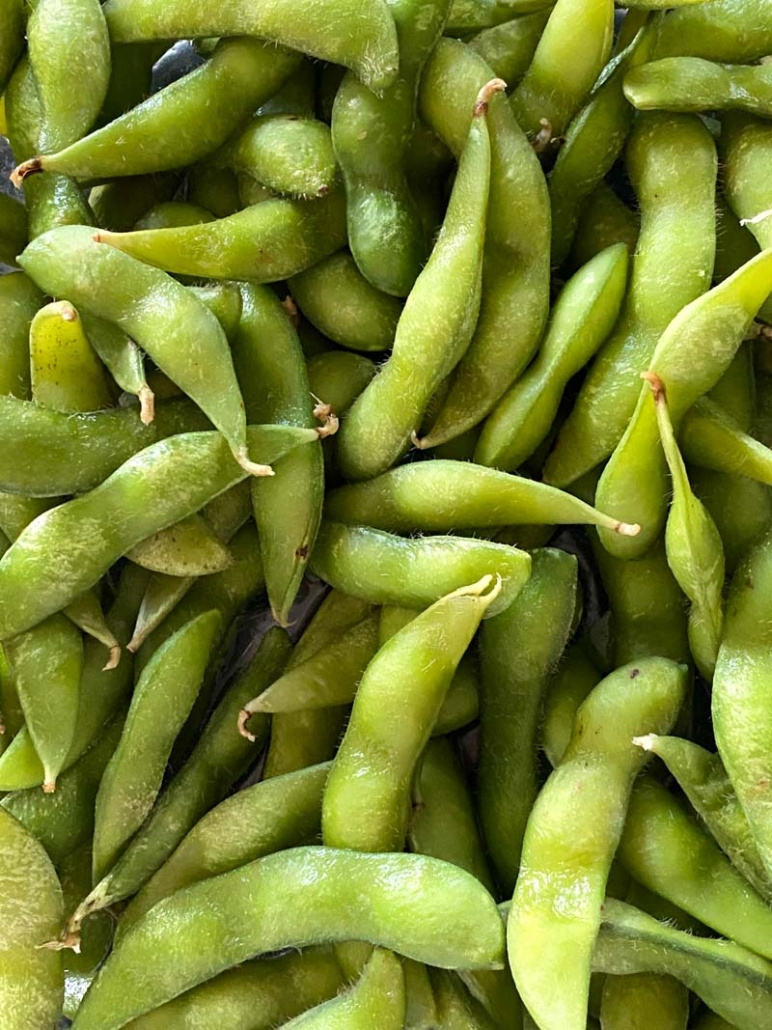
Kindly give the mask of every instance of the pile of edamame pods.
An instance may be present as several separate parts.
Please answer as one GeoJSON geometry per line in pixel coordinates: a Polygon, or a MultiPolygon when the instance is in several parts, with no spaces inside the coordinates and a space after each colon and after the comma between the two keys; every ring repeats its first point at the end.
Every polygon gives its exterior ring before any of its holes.
{"type": "Polygon", "coordinates": [[[772,0],[636,0],[617,14],[610,0],[0,0],[0,114],[19,192],[0,197],[0,354],[0,1029],[182,1030],[772,1030],[772,0]],[[181,76],[152,88],[160,60],[183,41],[195,58],[181,76]]]}

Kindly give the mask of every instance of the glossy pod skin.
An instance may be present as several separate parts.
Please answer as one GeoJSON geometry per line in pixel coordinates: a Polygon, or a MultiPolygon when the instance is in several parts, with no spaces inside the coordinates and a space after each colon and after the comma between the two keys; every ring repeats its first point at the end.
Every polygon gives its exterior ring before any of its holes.
{"type": "Polygon", "coordinates": [[[517,879],[523,837],[529,813],[538,793],[537,749],[542,703],[548,678],[560,659],[570,633],[577,597],[577,559],[561,551],[546,548],[534,550],[531,578],[510,607],[484,625],[480,640],[481,673],[480,756],[478,771],[478,813],[487,846],[503,895],[510,895],[517,879]]]}
{"type": "Polygon", "coordinates": [[[475,582],[487,573],[498,574],[502,580],[502,591],[486,612],[487,618],[508,607],[527,581],[531,567],[530,555],[518,549],[495,543],[455,537],[416,537],[407,539],[360,526],[348,526],[338,523],[324,522],[310,564],[310,569],[335,588],[373,604],[386,604],[412,608],[426,607],[466,583],[475,582]]]}
{"type": "Polygon", "coordinates": [[[707,396],[697,401],[684,417],[679,436],[679,444],[685,459],[692,465],[725,473],[735,473],[767,485],[772,485],[772,451],[749,433],[744,431],[736,420],[707,396]]]}
{"type": "Polygon", "coordinates": [[[74,1024],[75,1030],[117,1030],[131,1019],[256,954],[285,947],[348,940],[355,936],[439,967],[500,967],[503,957],[503,928],[494,901],[474,877],[450,864],[422,856],[399,854],[375,855],[318,847],[286,850],[191,887],[159,903],[128,932],[103,967],[82,1004],[74,1024]],[[172,942],[195,937],[198,918],[206,911],[209,930],[197,949],[180,952],[172,942]],[[348,914],[340,905],[340,890],[353,889],[367,900],[366,906],[348,914]],[[285,903],[303,884],[309,904],[295,909],[285,903]],[[152,961],[153,978],[147,976],[147,962],[152,961]]]}
{"type": "Polygon", "coordinates": [[[384,351],[392,346],[402,307],[400,300],[381,292],[363,277],[350,253],[342,251],[314,264],[311,268],[292,277],[288,284],[292,296],[307,319],[329,339],[353,350],[384,351]]]}
{"type": "MultiPolygon", "coordinates": [[[[480,422],[532,358],[542,333],[549,309],[549,248],[550,226],[549,197],[539,161],[502,95],[492,96],[487,119],[491,138],[491,175],[480,315],[467,353],[458,365],[448,397],[422,443],[428,448],[453,438],[480,422]],[[522,196],[530,197],[527,206],[518,202],[522,196]]],[[[493,74],[485,61],[462,43],[444,38],[435,48],[422,77],[419,95],[419,111],[424,121],[458,157],[466,139],[474,97],[493,74]]]]}
{"type": "Polygon", "coordinates": [[[772,114],[772,74],[767,66],[723,65],[692,57],[673,57],[651,62],[627,73],[624,86],[625,96],[636,109],[663,109],[681,111],[693,111],[741,109],[763,117],[772,114]]]}
{"type": "Polygon", "coordinates": [[[144,174],[182,167],[212,153],[247,120],[256,108],[275,93],[299,64],[298,56],[251,38],[222,40],[208,64],[188,74],[78,142],[70,140],[54,148],[59,151],[19,169],[20,176],[42,170],[66,173],[78,179],[87,180],[144,174]],[[159,137],[164,139],[163,147],[158,146],[159,137]]]}
{"type": "MultiPolygon", "coordinates": [[[[202,505],[246,477],[247,473],[234,459],[220,434],[185,434],[157,444],[129,460],[100,487],[43,514],[26,529],[3,558],[0,567],[0,583],[9,603],[0,618],[0,635],[4,640],[33,626],[94,585],[120,556],[151,534],[198,510],[202,505]],[[96,533],[93,519],[99,519],[102,529],[96,533]],[[175,490],[169,490],[170,476],[175,476],[175,490]],[[67,560],[69,572],[64,576],[61,565],[67,560]],[[133,498],[131,506],[126,505],[127,492],[133,498]],[[47,578],[42,574],[45,565],[50,570],[47,578]],[[53,560],[54,552],[58,557],[59,567],[53,560]],[[27,597],[21,592],[26,583],[27,597]]],[[[299,443],[317,441],[317,431],[275,426],[265,435],[262,427],[250,427],[249,436],[264,438],[263,453],[277,459],[299,443]]]]}
{"type": "Polygon", "coordinates": [[[494,601],[501,587],[489,574],[474,585],[460,588],[435,603],[387,641],[365,671],[356,696],[349,724],[334,760],[324,795],[322,820],[323,840],[327,846],[377,852],[399,849],[404,843],[407,827],[411,781],[422,750],[427,743],[456,668],[489,605],[494,601]],[[419,683],[416,679],[408,701],[404,696],[405,686],[417,666],[422,672],[419,683]]]}
{"type": "Polygon", "coordinates": [[[487,116],[490,98],[505,87],[501,80],[493,80],[481,89],[473,109],[473,116],[443,223],[432,252],[409,294],[398,323],[390,357],[350,409],[342,425],[336,451],[338,463],[346,479],[366,479],[385,471],[403,455],[417,432],[433,394],[458,363],[468,348],[479,313],[491,162],[491,152],[487,116]]]}
{"type": "Polygon", "coordinates": [[[179,434],[210,429],[211,423],[190,400],[174,399],[159,404],[153,424],[143,424],[139,410],[133,407],[113,409],[102,412],[70,415],[42,409],[36,405],[8,396],[0,396],[0,433],[6,445],[0,452],[0,489],[23,496],[37,498],[52,498],[91,490],[106,479],[134,454],[165,438],[179,434]]]}
{"type": "Polygon", "coordinates": [[[649,658],[617,670],[596,686],[577,712],[571,741],[560,765],[551,775],[533,807],[526,832],[520,874],[516,886],[507,927],[509,960],[520,996],[542,1030],[571,1030],[585,1027],[592,955],[601,920],[604,894],[611,862],[622,830],[632,784],[645,756],[630,741],[638,726],[672,725],[685,698],[686,668],[659,658],[649,658]],[[545,989],[559,977],[559,991],[545,989]],[[631,679],[636,680],[634,692],[629,688],[631,679]]]}
{"type": "Polygon", "coordinates": [[[143,230],[124,234],[99,233],[99,239],[142,261],[176,274],[257,282],[272,282],[288,278],[316,263],[345,244],[344,199],[340,191],[334,191],[326,197],[311,201],[282,198],[268,200],[213,223],[177,228],[143,230]]]}
{"type": "Polygon", "coordinates": [[[25,273],[15,272],[0,277],[0,324],[2,331],[0,338],[0,393],[4,396],[9,394],[24,400],[30,400],[29,327],[36,312],[43,304],[43,295],[25,273]]]}
{"type": "Polygon", "coordinates": [[[566,486],[597,465],[613,451],[624,432],[640,393],[640,372],[646,368],[662,331],[681,309],[709,287],[715,252],[715,190],[717,159],[713,139],[696,116],[671,114],[646,113],[636,120],[624,155],[641,212],[641,229],[633,260],[626,302],[617,327],[595,359],[544,468],[544,480],[557,486],[566,486]],[[682,229],[685,224],[691,228],[687,235],[682,229]]]}
{"type": "Polygon", "coordinates": [[[111,0],[105,7],[105,14],[112,41],[123,42],[157,39],[162,40],[190,37],[252,35],[267,39],[324,60],[350,67],[368,87],[377,90],[389,86],[397,75],[398,57],[396,30],[387,5],[383,0],[370,0],[364,5],[347,0],[345,4],[324,2],[301,14],[284,0],[272,0],[258,9],[243,0],[229,0],[214,10],[203,0],[176,0],[159,8],[149,0],[111,0]]]}
{"type": "Polygon", "coordinates": [[[761,248],[772,247],[772,220],[767,213],[770,208],[770,188],[769,157],[772,152],[772,133],[768,120],[737,112],[722,116],[721,150],[725,168],[725,194],[734,212],[754,235],[761,248]]]}
{"type": "MultiPolygon", "coordinates": [[[[685,307],[671,322],[661,337],[652,355],[648,371],[656,376],[666,388],[669,412],[676,434],[684,414],[692,404],[715,385],[729,366],[741,344],[760,306],[772,290],[772,250],[763,252],[706,294],[685,307]],[[697,367],[693,360],[695,341],[704,339],[708,335],[712,344],[697,367]]],[[[666,512],[666,464],[662,448],[657,443],[658,432],[654,400],[648,385],[644,384],[631,420],[601,476],[596,493],[596,502],[614,512],[639,516],[642,528],[639,538],[632,546],[620,546],[603,528],[598,532],[603,546],[619,557],[639,558],[656,539],[663,525],[666,512]],[[628,462],[635,462],[635,472],[628,462]]]]}
{"type": "Polygon", "coordinates": [[[63,915],[62,892],[56,873],[42,846],[10,813],[2,810],[0,816],[0,911],[2,915],[2,930],[0,934],[0,957],[3,973],[0,983],[0,1002],[3,1008],[3,1021],[9,1030],[27,1030],[31,1027],[50,1027],[57,1023],[62,1009],[64,981],[61,954],[39,947],[55,938],[61,926],[63,915]]]}
{"type": "Polygon", "coordinates": [[[622,975],[650,972],[674,976],[738,1030],[768,1030],[772,1025],[772,964],[732,942],[702,938],[660,922],[630,905],[609,897],[604,904],[602,921],[593,959],[594,971],[622,975]]]}
{"type": "Polygon", "coordinates": [[[398,533],[427,532],[447,532],[486,526],[567,523],[605,525],[619,533],[638,533],[638,528],[610,519],[575,497],[544,484],[466,462],[437,459],[399,467],[365,483],[340,487],[327,494],[325,513],[328,518],[350,525],[365,525],[398,533]]]}
{"type": "Polygon", "coordinates": [[[264,856],[312,840],[320,831],[322,794],[329,771],[329,763],[322,764],[272,778],[243,789],[210,810],[190,831],[167,860],[132,901],[121,917],[119,932],[121,936],[158,902],[192,884],[237,868],[264,856]]]}
{"type": "Polygon", "coordinates": [[[596,256],[569,280],[554,305],[549,324],[538,354],[526,372],[499,402],[486,421],[475,451],[475,459],[478,463],[510,471],[517,469],[533,452],[548,434],[556,416],[564,388],[570,378],[587,364],[612,330],[622,304],[627,284],[628,254],[623,244],[618,244],[596,256]]]}
{"type": "Polygon", "coordinates": [[[264,467],[252,466],[246,450],[246,420],[227,341],[220,325],[204,304],[164,273],[135,260],[112,247],[100,246],[89,228],[72,226],[53,231],[28,246],[22,258],[24,267],[41,287],[53,294],[66,295],[76,305],[116,323],[134,339],[169,377],[199,405],[228,440],[237,459],[252,473],[267,474],[264,467]]]}

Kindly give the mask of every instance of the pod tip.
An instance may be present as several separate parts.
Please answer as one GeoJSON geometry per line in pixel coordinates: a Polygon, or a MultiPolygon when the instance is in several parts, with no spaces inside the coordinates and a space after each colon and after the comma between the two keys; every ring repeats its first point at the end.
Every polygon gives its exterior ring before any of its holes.
{"type": "Polygon", "coordinates": [[[646,735],[633,737],[632,742],[635,746],[639,747],[645,751],[649,752],[654,750],[654,745],[657,738],[657,734],[648,734],[646,735]]]}
{"type": "Polygon", "coordinates": [[[155,398],[152,389],[146,384],[139,389],[137,396],[140,402],[140,418],[142,423],[147,425],[153,422],[154,418],[154,404],[155,398]]]}
{"type": "Polygon", "coordinates": [[[241,736],[253,743],[256,741],[256,736],[247,729],[247,723],[253,714],[251,710],[245,707],[239,713],[237,722],[238,730],[241,736]]]}
{"type": "Polygon", "coordinates": [[[36,156],[18,165],[12,172],[10,176],[11,181],[15,187],[20,188],[23,183],[29,176],[39,173],[43,171],[43,161],[40,156],[36,156]]]}
{"type": "Polygon", "coordinates": [[[479,117],[485,115],[491,98],[495,93],[505,91],[507,84],[502,78],[494,78],[488,82],[480,89],[475,102],[473,110],[473,117],[479,117]]]}
{"type": "Polygon", "coordinates": [[[44,793],[49,794],[53,794],[56,790],[56,784],[55,780],[48,780],[43,783],[42,788],[44,793]]]}
{"type": "Polygon", "coordinates": [[[249,474],[255,476],[273,476],[275,473],[271,466],[251,461],[245,448],[240,448],[234,452],[234,456],[239,465],[249,474]]]}
{"type": "Polygon", "coordinates": [[[651,388],[655,401],[659,401],[661,398],[665,398],[666,390],[663,380],[654,372],[649,370],[641,373],[641,378],[647,382],[651,388]]]}
{"type": "Polygon", "coordinates": [[[620,521],[614,525],[615,531],[620,535],[632,537],[637,536],[640,532],[641,528],[639,524],[630,524],[620,521]]]}
{"type": "Polygon", "coordinates": [[[109,652],[109,657],[107,662],[103,667],[103,671],[109,671],[116,668],[120,662],[122,650],[120,644],[116,643],[108,648],[109,652]]]}
{"type": "Polygon", "coordinates": [[[429,437],[419,438],[416,431],[412,431],[410,439],[413,446],[418,449],[422,450],[427,448],[432,445],[429,437]]]}

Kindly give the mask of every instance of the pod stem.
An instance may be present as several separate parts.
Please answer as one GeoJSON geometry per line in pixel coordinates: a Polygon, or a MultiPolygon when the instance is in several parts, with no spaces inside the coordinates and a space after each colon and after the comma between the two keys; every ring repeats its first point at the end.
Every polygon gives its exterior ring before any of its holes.
{"type": "Polygon", "coordinates": [[[479,117],[484,116],[487,112],[490,100],[494,94],[505,90],[507,85],[503,79],[499,78],[494,78],[486,83],[480,90],[476,99],[473,110],[473,117],[479,117]]]}
{"type": "Polygon", "coordinates": [[[29,176],[40,173],[44,170],[42,157],[36,156],[22,163],[15,168],[10,176],[11,181],[16,188],[20,188],[22,184],[29,176]]]}
{"type": "Polygon", "coordinates": [[[313,414],[316,419],[322,422],[321,426],[317,427],[316,431],[320,440],[336,434],[339,427],[339,419],[331,406],[312,394],[315,404],[313,414]]]}
{"type": "Polygon", "coordinates": [[[103,671],[109,671],[116,668],[120,662],[122,651],[120,644],[116,642],[116,644],[108,647],[109,656],[107,662],[103,667],[103,671]]]}
{"type": "Polygon", "coordinates": [[[233,452],[234,457],[240,466],[249,474],[255,476],[273,476],[275,473],[270,465],[262,464],[251,461],[248,454],[246,447],[240,447],[233,452]]]}
{"type": "Polygon", "coordinates": [[[645,751],[650,752],[655,750],[655,745],[657,738],[657,734],[647,734],[647,735],[632,737],[632,743],[645,751]]]}
{"type": "Polygon", "coordinates": [[[535,137],[532,144],[534,151],[538,154],[543,153],[549,146],[553,138],[553,129],[552,124],[546,117],[539,120],[541,128],[535,137]]]}
{"type": "Polygon", "coordinates": [[[154,411],[155,397],[151,388],[146,384],[139,388],[137,395],[140,402],[140,418],[142,423],[147,425],[153,422],[154,418],[154,411]]]}
{"type": "Polygon", "coordinates": [[[256,741],[256,736],[247,729],[247,723],[254,713],[249,706],[251,702],[240,710],[237,721],[238,730],[241,736],[253,743],[256,741]]]}

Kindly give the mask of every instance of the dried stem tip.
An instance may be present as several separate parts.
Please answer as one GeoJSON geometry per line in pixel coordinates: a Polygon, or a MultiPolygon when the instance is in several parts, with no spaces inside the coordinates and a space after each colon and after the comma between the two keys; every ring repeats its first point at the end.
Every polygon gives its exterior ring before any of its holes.
{"type": "Polygon", "coordinates": [[[254,743],[256,740],[256,736],[247,729],[247,723],[254,713],[250,709],[245,707],[240,710],[237,723],[239,734],[254,743]]]}
{"type": "Polygon", "coordinates": [[[487,112],[489,101],[494,94],[505,90],[507,85],[505,81],[499,78],[495,78],[486,83],[478,93],[473,110],[473,117],[479,117],[485,115],[487,112]]]}
{"type": "Polygon", "coordinates": [[[36,156],[24,162],[16,167],[10,175],[11,182],[18,188],[20,188],[25,179],[31,175],[39,173],[43,171],[42,157],[36,156]]]}
{"type": "Polygon", "coordinates": [[[655,402],[666,399],[666,391],[665,384],[655,372],[649,371],[641,372],[641,378],[645,380],[651,388],[655,402]]]}

